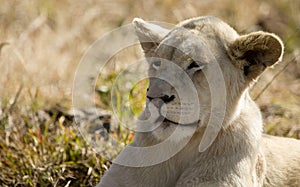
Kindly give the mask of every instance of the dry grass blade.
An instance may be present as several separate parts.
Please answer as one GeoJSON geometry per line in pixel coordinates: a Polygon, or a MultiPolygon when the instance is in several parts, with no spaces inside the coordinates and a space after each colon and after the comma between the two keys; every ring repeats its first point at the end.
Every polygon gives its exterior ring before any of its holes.
{"type": "Polygon", "coordinates": [[[2,42],[4,43],[0,43],[0,55],[2,50],[2,49],[5,45],[9,45],[9,43],[7,42],[2,42]]]}
{"type": "Polygon", "coordinates": [[[286,70],[286,69],[292,62],[296,62],[297,57],[294,57],[294,58],[286,63],[283,68],[276,73],[272,78],[263,88],[257,95],[258,96],[254,97],[255,102],[266,90],[279,75],[286,70]]]}
{"type": "Polygon", "coordinates": [[[9,113],[11,113],[13,109],[19,98],[23,88],[23,84],[21,84],[14,98],[13,99],[13,100],[8,110],[9,113]]]}

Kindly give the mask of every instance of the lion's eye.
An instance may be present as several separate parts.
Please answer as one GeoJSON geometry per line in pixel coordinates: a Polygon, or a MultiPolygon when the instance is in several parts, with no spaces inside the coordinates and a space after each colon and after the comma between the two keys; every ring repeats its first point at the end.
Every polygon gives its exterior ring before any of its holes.
{"type": "Polygon", "coordinates": [[[190,74],[192,74],[203,69],[204,68],[204,64],[200,62],[197,62],[193,61],[192,64],[191,62],[187,68],[187,72],[190,74]]]}
{"type": "Polygon", "coordinates": [[[193,69],[200,69],[202,68],[198,65],[200,64],[197,64],[194,60],[187,68],[188,70],[193,69]]]}
{"type": "Polygon", "coordinates": [[[157,70],[157,68],[158,70],[161,65],[161,62],[159,61],[155,61],[154,63],[153,61],[152,67],[157,70]]]}

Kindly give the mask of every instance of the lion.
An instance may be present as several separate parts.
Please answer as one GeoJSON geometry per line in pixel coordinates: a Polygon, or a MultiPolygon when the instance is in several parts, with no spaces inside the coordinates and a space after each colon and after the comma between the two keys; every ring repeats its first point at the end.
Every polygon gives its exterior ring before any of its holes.
{"type": "Polygon", "coordinates": [[[264,71],[282,60],[284,48],[283,43],[279,37],[274,34],[260,31],[244,35],[240,35],[229,25],[217,18],[207,16],[185,20],[172,29],[167,28],[135,18],[133,22],[135,29],[149,66],[149,87],[147,91],[147,103],[145,109],[140,117],[139,126],[132,144],[125,148],[120,154],[97,186],[104,187],[130,186],[145,187],[183,187],[187,186],[210,187],[259,187],[300,186],[300,141],[295,139],[278,137],[263,134],[263,123],[261,114],[259,109],[249,95],[249,90],[253,84],[264,71]]]}

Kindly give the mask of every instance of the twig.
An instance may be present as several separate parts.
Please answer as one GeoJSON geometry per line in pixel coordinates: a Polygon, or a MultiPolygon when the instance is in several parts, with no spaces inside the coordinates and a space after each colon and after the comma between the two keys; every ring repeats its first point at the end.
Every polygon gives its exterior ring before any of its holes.
{"type": "Polygon", "coordinates": [[[9,44],[8,42],[2,42],[4,43],[0,43],[0,55],[1,53],[2,48],[6,45],[10,45],[9,44]]]}
{"type": "Polygon", "coordinates": [[[9,114],[11,112],[17,102],[18,99],[23,88],[23,84],[21,85],[20,86],[15,96],[13,101],[8,110],[9,114]]]}
{"type": "Polygon", "coordinates": [[[267,83],[264,87],[257,95],[254,99],[256,101],[264,92],[271,84],[287,67],[292,63],[290,62],[295,62],[297,57],[294,57],[293,59],[286,63],[284,67],[274,75],[270,82],[267,83]]]}

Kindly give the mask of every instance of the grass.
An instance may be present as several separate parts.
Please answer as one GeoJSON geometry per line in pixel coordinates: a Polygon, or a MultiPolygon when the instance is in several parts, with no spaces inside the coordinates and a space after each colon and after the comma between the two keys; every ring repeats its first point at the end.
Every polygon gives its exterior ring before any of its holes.
{"type": "Polygon", "coordinates": [[[0,143],[0,172],[1,170],[0,180],[1,186],[88,186],[92,186],[96,183],[110,164],[111,163],[95,153],[91,147],[76,132],[75,126],[63,116],[58,117],[55,115],[49,116],[41,110],[35,111],[30,109],[25,111],[16,106],[11,112],[5,111],[7,109],[4,105],[4,115],[1,120],[0,143]]]}
{"type": "MultiPolygon", "coordinates": [[[[265,132],[276,135],[300,138],[300,66],[299,62],[300,40],[299,23],[300,1],[285,0],[244,1],[226,0],[200,1],[177,1],[173,0],[161,1],[157,0],[151,1],[118,0],[112,1],[101,0],[87,1],[49,1],[45,0],[19,1],[10,1],[0,0],[0,101],[0,186],[94,186],[111,164],[110,158],[114,158],[119,150],[108,148],[106,152],[95,153],[94,149],[78,134],[73,122],[67,116],[56,113],[49,114],[46,110],[58,104],[65,108],[70,108],[72,104],[72,85],[77,66],[85,52],[94,41],[105,33],[122,25],[130,23],[134,17],[141,17],[147,20],[163,21],[173,23],[192,17],[203,15],[213,15],[221,18],[242,33],[258,30],[264,30],[278,34],[284,41],[286,48],[284,61],[264,74],[253,88],[251,94],[255,97],[281,68],[292,59],[296,59],[279,75],[256,101],[262,110],[265,123],[265,132]]],[[[122,51],[113,58],[107,68],[106,75],[98,78],[95,88],[95,101],[98,106],[112,112],[114,106],[118,111],[115,116],[122,120],[129,120],[136,117],[143,108],[147,81],[143,80],[136,84],[132,84],[130,90],[121,86],[128,82],[130,78],[115,79],[127,65],[141,57],[140,48],[134,48],[122,51]],[[116,99],[117,103],[111,103],[111,93],[116,99]],[[114,83],[118,83],[117,89],[111,90],[114,83]]],[[[133,132],[116,121],[111,135],[123,146],[131,142],[133,137],[133,132]]]]}

